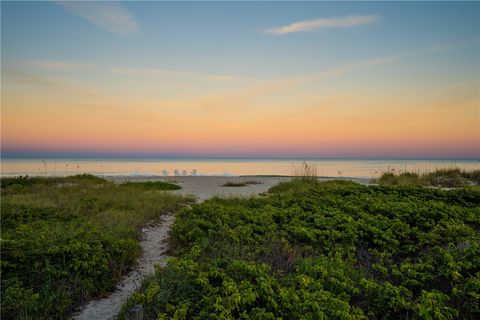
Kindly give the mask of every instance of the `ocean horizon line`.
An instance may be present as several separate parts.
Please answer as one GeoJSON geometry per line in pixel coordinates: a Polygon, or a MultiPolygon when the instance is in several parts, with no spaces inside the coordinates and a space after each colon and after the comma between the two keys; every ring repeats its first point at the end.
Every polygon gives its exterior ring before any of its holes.
{"type": "Polygon", "coordinates": [[[480,157],[411,157],[407,156],[403,157],[384,157],[380,156],[376,157],[372,156],[364,157],[349,157],[345,156],[319,157],[274,157],[270,156],[262,157],[244,156],[240,157],[228,156],[106,156],[84,155],[70,155],[55,156],[51,155],[39,156],[35,155],[29,156],[7,155],[0,155],[0,160],[86,160],[97,160],[114,161],[118,160],[127,161],[185,161],[210,161],[218,160],[222,161],[229,160],[239,160],[276,161],[274,160],[285,161],[291,160],[296,161],[320,161],[324,160],[328,161],[335,160],[380,160],[390,161],[393,160],[410,160],[414,161],[421,160],[425,161],[429,160],[440,161],[480,161],[480,157]]]}

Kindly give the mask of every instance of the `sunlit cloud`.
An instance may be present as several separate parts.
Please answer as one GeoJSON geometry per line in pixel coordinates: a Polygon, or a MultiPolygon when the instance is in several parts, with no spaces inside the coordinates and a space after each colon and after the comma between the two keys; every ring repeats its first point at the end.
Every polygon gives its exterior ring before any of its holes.
{"type": "Polygon", "coordinates": [[[57,1],[56,3],[64,8],[68,11],[87,20],[93,24],[110,32],[123,36],[136,35],[140,29],[139,25],[134,18],[120,3],[112,1],[97,2],[89,1],[57,1]]]}
{"type": "Polygon", "coordinates": [[[277,35],[283,35],[293,33],[309,31],[319,29],[336,28],[340,28],[357,26],[371,24],[379,20],[379,16],[375,15],[363,15],[361,16],[351,16],[336,18],[321,18],[309,20],[305,20],[292,23],[288,25],[272,28],[265,30],[265,33],[277,35]]]}

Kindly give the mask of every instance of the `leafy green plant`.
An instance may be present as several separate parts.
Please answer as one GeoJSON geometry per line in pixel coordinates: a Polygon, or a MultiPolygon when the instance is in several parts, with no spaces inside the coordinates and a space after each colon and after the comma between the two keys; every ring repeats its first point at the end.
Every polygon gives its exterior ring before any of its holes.
{"type": "Polygon", "coordinates": [[[192,200],[187,198],[162,191],[152,193],[151,190],[164,190],[165,184],[133,184],[117,185],[95,176],[81,175],[62,178],[34,178],[24,177],[1,179],[2,188],[1,209],[2,218],[1,231],[1,301],[2,319],[64,319],[77,306],[91,298],[102,296],[112,290],[120,278],[134,263],[140,252],[138,241],[141,235],[141,227],[165,213],[174,211],[192,200]]]}
{"type": "Polygon", "coordinates": [[[344,181],[321,182],[300,179],[282,183],[272,188],[265,196],[247,199],[212,199],[183,210],[178,214],[171,232],[170,245],[174,258],[163,268],[159,267],[123,308],[123,313],[137,303],[145,305],[145,319],[338,319],[478,319],[480,315],[480,259],[480,187],[472,187],[450,190],[443,190],[412,185],[388,186],[366,186],[344,181]]]}

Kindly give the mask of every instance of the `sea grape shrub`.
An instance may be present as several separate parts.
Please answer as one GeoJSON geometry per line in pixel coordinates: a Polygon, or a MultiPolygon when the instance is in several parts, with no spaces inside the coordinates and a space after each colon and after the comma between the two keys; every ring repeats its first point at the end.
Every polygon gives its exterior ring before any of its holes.
{"type": "Polygon", "coordinates": [[[249,199],[213,199],[180,212],[172,229],[170,241],[174,257],[165,268],[158,268],[154,274],[124,307],[124,311],[138,303],[144,304],[146,319],[436,319],[480,319],[480,188],[472,187],[446,191],[418,186],[366,186],[344,181],[324,182],[294,180],[274,186],[266,196],[249,199]]]}
{"type": "Polygon", "coordinates": [[[1,233],[1,319],[65,319],[79,305],[89,299],[105,295],[113,289],[120,278],[134,263],[140,252],[138,242],[142,226],[166,212],[177,210],[190,200],[158,190],[158,184],[153,191],[150,185],[136,184],[119,186],[100,178],[87,175],[60,178],[32,178],[26,177],[2,179],[1,212],[2,216],[1,233]]]}

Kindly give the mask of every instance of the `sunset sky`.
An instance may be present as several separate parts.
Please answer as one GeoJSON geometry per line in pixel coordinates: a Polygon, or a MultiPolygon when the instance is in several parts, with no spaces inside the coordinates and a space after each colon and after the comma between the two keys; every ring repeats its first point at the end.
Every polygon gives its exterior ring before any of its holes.
{"type": "Polygon", "coordinates": [[[56,155],[229,157],[419,157],[480,158],[479,44],[480,2],[303,2],[299,3],[271,2],[6,2],[2,1],[1,32],[1,147],[3,156],[56,155]]]}

